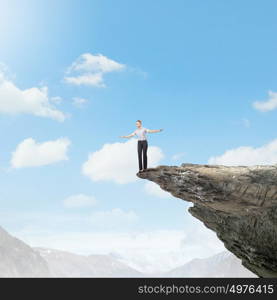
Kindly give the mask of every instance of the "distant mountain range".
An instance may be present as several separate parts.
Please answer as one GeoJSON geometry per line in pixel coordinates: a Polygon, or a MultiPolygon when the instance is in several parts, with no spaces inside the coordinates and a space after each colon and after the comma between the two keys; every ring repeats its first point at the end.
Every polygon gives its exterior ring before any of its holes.
{"type": "MultiPolygon", "coordinates": [[[[111,255],[93,255],[85,256],[59,250],[37,247],[32,248],[22,241],[12,236],[0,226],[0,277],[146,277],[151,276],[142,273],[122,262],[118,258],[111,255]]],[[[255,275],[242,266],[240,260],[230,253],[225,251],[211,257],[203,259],[194,259],[187,263],[166,273],[158,274],[157,277],[257,277],[255,275]]]]}
{"type": "Polygon", "coordinates": [[[29,246],[20,240],[12,236],[0,226],[0,277],[41,277],[50,276],[47,262],[43,259],[39,253],[29,246]]]}
{"type": "Polygon", "coordinates": [[[227,277],[258,277],[253,273],[249,271],[249,270],[242,266],[241,261],[235,256],[232,253],[225,251],[222,252],[210,257],[202,259],[194,259],[183,265],[163,274],[163,277],[220,277],[218,278],[227,277]]]}
{"type": "Polygon", "coordinates": [[[115,258],[110,255],[91,255],[87,256],[74,254],[69,252],[51,249],[41,248],[33,248],[38,251],[43,258],[47,263],[49,267],[51,275],[55,277],[141,277],[145,275],[142,273],[122,263],[115,258]]]}

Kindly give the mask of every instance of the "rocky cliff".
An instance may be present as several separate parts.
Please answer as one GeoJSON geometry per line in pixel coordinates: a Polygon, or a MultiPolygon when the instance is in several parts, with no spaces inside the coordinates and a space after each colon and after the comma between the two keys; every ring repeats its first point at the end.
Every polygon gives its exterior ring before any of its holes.
{"type": "Polygon", "coordinates": [[[206,227],[216,232],[218,238],[224,242],[226,248],[240,258],[244,266],[260,277],[277,277],[277,166],[233,166],[186,164],[179,166],[159,166],[137,174],[138,177],[155,182],[164,190],[169,192],[175,197],[194,203],[193,207],[189,207],[189,212],[204,223],[206,227]]]}

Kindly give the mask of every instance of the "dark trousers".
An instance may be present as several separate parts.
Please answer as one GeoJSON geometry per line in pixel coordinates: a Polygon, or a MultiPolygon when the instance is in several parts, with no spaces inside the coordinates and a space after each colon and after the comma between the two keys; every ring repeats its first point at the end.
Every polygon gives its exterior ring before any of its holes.
{"type": "Polygon", "coordinates": [[[137,148],[138,154],[139,170],[142,170],[142,152],[143,154],[143,169],[147,169],[147,154],[148,144],[147,140],[138,140],[137,148]]]}

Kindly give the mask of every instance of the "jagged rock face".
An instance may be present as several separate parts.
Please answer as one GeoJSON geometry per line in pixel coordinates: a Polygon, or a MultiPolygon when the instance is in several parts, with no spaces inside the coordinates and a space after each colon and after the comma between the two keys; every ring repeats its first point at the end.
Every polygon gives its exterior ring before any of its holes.
{"type": "Polygon", "coordinates": [[[16,238],[12,236],[2,228],[0,226],[0,277],[42,277],[49,276],[49,270],[46,261],[41,257],[39,253],[23,242],[16,238]]]}
{"type": "Polygon", "coordinates": [[[176,197],[194,203],[194,206],[189,208],[189,212],[195,217],[202,221],[206,226],[217,233],[218,238],[224,242],[226,248],[242,260],[242,264],[260,277],[277,277],[277,166],[234,166],[186,164],[179,166],[160,166],[156,168],[151,168],[141,173],[137,173],[138,177],[152,181],[160,185],[161,188],[169,192],[176,197]]]}

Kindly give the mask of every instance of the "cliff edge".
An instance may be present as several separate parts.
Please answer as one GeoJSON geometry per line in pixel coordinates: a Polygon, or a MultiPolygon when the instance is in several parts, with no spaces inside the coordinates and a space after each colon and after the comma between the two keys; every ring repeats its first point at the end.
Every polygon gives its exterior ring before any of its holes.
{"type": "Polygon", "coordinates": [[[179,166],[160,166],[148,169],[141,173],[137,173],[138,177],[155,182],[164,190],[169,192],[175,197],[194,203],[194,206],[189,208],[189,212],[204,223],[206,227],[216,232],[219,239],[224,242],[225,247],[241,259],[244,266],[260,277],[277,277],[277,165],[237,166],[183,164],[179,166]]]}

